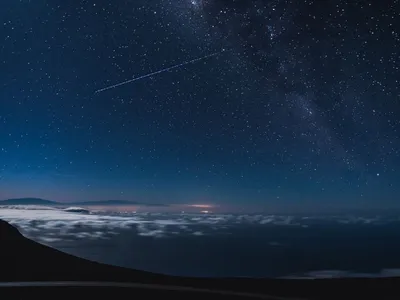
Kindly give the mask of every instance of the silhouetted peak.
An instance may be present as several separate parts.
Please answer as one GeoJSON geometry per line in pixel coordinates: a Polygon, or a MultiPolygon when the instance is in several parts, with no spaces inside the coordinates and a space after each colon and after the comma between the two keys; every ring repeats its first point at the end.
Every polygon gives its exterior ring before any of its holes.
{"type": "Polygon", "coordinates": [[[39,198],[15,198],[11,199],[8,199],[0,201],[0,205],[54,205],[58,204],[57,202],[39,198]]]}
{"type": "Polygon", "coordinates": [[[18,238],[22,237],[22,235],[17,228],[5,221],[0,219],[0,241],[10,240],[11,239],[18,238]]]}

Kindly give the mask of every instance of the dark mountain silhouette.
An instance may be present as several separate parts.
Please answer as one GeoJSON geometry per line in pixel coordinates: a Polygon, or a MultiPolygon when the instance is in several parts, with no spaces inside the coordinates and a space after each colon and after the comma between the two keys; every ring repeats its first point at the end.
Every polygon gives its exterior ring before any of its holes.
{"type": "Polygon", "coordinates": [[[0,205],[35,205],[56,206],[54,205],[61,206],[125,206],[133,205],[152,206],[160,206],[164,207],[169,205],[164,204],[148,203],[144,203],[132,201],[122,200],[114,200],[94,201],[90,201],[74,202],[64,203],[53,201],[37,198],[18,198],[14,199],[9,199],[0,201],[0,205]]]}
{"type": "Polygon", "coordinates": [[[169,285],[256,293],[262,294],[310,299],[400,299],[400,278],[357,278],[335,279],[299,279],[295,280],[287,279],[214,278],[187,278],[170,276],[112,266],[94,262],[72,256],[25,238],[16,228],[4,221],[0,220],[0,281],[6,282],[47,281],[97,281],[143,283],[162,285],[169,285]]]}
{"type": "Polygon", "coordinates": [[[95,280],[103,280],[110,279],[110,274],[116,274],[116,279],[131,278],[135,280],[147,280],[164,277],[155,274],[104,265],[72,256],[25,238],[16,228],[4,221],[0,219],[0,258],[1,262],[0,275],[0,281],[38,281],[75,280],[88,280],[91,276],[95,280]],[[25,274],[19,273],[25,269],[25,274]]]}
{"type": "Polygon", "coordinates": [[[0,201],[0,205],[57,205],[60,203],[53,201],[37,198],[16,198],[14,199],[9,199],[0,201]]]}

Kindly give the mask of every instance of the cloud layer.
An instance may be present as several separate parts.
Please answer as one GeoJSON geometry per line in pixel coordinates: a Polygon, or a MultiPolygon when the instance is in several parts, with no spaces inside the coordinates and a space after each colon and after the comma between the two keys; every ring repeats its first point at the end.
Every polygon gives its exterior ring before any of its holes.
{"type": "MultiPolygon", "coordinates": [[[[5,220],[18,227],[24,235],[35,240],[73,254],[98,261],[154,271],[174,273],[181,262],[180,270],[181,274],[204,268],[204,274],[217,274],[225,272],[239,276],[250,274],[265,276],[279,276],[291,273],[291,278],[375,277],[400,276],[400,269],[390,269],[385,267],[399,267],[396,263],[397,252],[391,254],[386,250],[385,255],[371,265],[372,269],[381,271],[371,272],[347,271],[334,268],[343,268],[342,255],[346,255],[349,269],[359,270],[358,266],[363,268],[368,261],[360,260],[359,245],[378,255],[382,252],[371,236],[380,237],[384,234],[389,235],[387,229],[400,227],[400,218],[396,216],[358,216],[354,215],[328,216],[208,214],[134,213],[130,212],[91,211],[85,208],[76,207],[64,208],[19,205],[19,206],[0,206],[0,218],[5,220]],[[234,266],[238,255],[249,255],[246,268],[234,266]],[[310,264],[323,271],[304,272],[310,264]],[[220,260],[230,262],[230,269],[218,265],[220,260]],[[196,261],[201,258],[205,260],[196,265],[196,261]],[[325,254],[320,257],[315,257],[321,251],[325,254]],[[385,260],[386,255],[393,258],[385,260]],[[153,256],[156,248],[157,255],[153,256]]],[[[397,230],[393,230],[387,242],[396,249],[397,230]]]]}
{"type": "Polygon", "coordinates": [[[16,226],[27,236],[45,242],[49,242],[71,238],[86,239],[103,239],[116,234],[121,230],[132,229],[140,236],[167,237],[182,234],[190,234],[194,236],[200,236],[208,234],[229,233],[229,229],[236,226],[299,226],[305,228],[318,224],[367,225],[380,224],[390,222],[400,222],[398,217],[391,218],[375,216],[369,217],[346,215],[348,216],[301,216],[279,215],[245,215],[223,214],[178,214],[156,213],[111,212],[93,211],[78,207],[60,208],[41,206],[30,206],[17,205],[13,206],[0,206],[0,217],[16,226]]]}

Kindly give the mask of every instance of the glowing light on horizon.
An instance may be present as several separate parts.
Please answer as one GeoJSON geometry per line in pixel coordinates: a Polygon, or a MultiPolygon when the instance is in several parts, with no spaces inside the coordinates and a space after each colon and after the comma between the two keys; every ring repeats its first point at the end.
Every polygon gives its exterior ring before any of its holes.
{"type": "Polygon", "coordinates": [[[200,208],[210,208],[214,207],[213,205],[203,204],[193,204],[188,206],[191,206],[189,207],[200,208]]]}

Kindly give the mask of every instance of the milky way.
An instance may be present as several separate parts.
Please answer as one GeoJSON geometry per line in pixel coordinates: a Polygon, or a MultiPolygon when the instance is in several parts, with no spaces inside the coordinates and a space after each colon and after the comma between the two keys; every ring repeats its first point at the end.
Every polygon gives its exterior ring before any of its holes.
{"type": "Polygon", "coordinates": [[[263,87],[269,96],[269,101],[288,110],[296,127],[300,126],[299,136],[311,138],[311,151],[315,153],[326,151],[339,157],[351,169],[357,161],[374,159],[384,161],[397,150],[388,144],[388,135],[392,135],[390,139],[397,139],[396,120],[388,120],[389,125],[383,124],[393,113],[393,105],[379,113],[383,120],[376,120],[377,116],[373,107],[383,103],[373,103],[371,96],[377,93],[391,101],[396,97],[398,68],[394,49],[398,49],[398,37],[395,31],[394,14],[396,10],[395,6],[388,8],[384,5],[339,1],[329,4],[319,1],[211,1],[190,1],[194,8],[211,26],[211,34],[217,29],[222,37],[235,46],[250,72],[256,73],[255,78],[263,87]],[[388,51],[380,47],[380,42],[392,50],[388,51]],[[372,135],[379,135],[378,139],[373,141],[372,135]],[[374,114],[374,120],[365,120],[374,114]],[[382,152],[382,142],[387,148],[382,152]],[[362,153],[359,148],[363,148],[368,153],[362,153]],[[380,129],[386,131],[381,137],[380,129]],[[390,86],[386,91],[384,85],[390,86]],[[341,128],[343,122],[348,123],[341,128]]]}
{"type": "Polygon", "coordinates": [[[398,2],[359,1],[219,0],[129,1],[116,5],[102,0],[95,3],[84,1],[73,4],[60,1],[44,4],[10,2],[0,14],[1,35],[5,37],[1,47],[0,76],[0,197],[34,196],[63,201],[94,199],[139,199],[143,201],[249,206],[254,205],[283,209],[290,207],[369,207],[397,205],[399,169],[399,33],[398,2]],[[184,70],[178,68],[100,93],[92,93],[137,75],[149,73],[216,52],[229,48],[226,53],[186,66],[184,70]]]}

